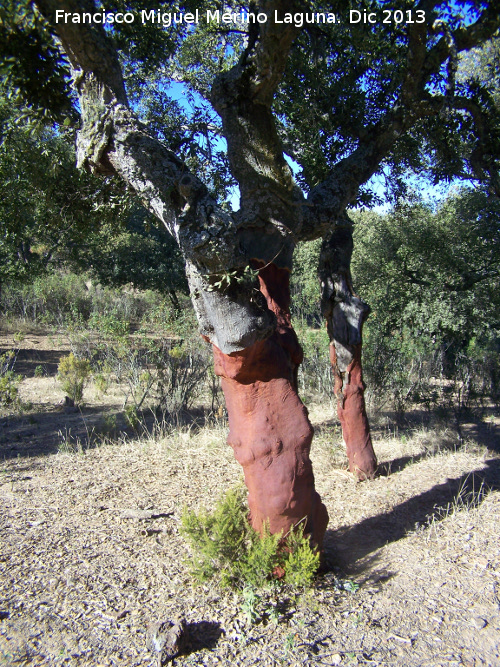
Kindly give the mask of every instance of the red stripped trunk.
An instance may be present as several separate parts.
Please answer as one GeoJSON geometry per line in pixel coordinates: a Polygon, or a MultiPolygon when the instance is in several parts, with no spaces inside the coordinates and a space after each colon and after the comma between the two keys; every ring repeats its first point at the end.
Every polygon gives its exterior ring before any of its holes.
{"type": "Polygon", "coordinates": [[[377,462],[372,443],[369,424],[366,412],[364,396],[365,386],[362,375],[361,357],[362,347],[361,342],[353,348],[354,355],[345,372],[341,372],[337,364],[336,346],[332,343],[330,347],[330,357],[334,373],[334,391],[337,401],[337,411],[346,448],[350,471],[361,480],[374,477],[377,469],[377,462]]]}
{"type": "Polygon", "coordinates": [[[314,543],[321,546],[328,521],[327,511],[314,487],[314,478],[309,454],[313,433],[306,409],[297,395],[297,372],[303,353],[291,324],[289,307],[290,301],[288,270],[269,264],[259,270],[260,289],[277,320],[276,330],[271,336],[241,351],[227,355],[214,346],[215,372],[221,377],[228,413],[230,430],[228,441],[244,471],[252,526],[260,533],[267,522],[271,533],[285,532],[302,521],[306,521],[305,532],[311,535],[314,543]]]}
{"type": "Polygon", "coordinates": [[[362,348],[362,327],[370,311],[369,306],[354,293],[351,277],[350,265],[353,246],[352,223],[346,215],[324,238],[320,255],[319,274],[322,286],[322,311],[326,319],[330,343],[330,357],[334,374],[334,391],[337,401],[337,409],[349,462],[349,469],[361,480],[374,477],[377,469],[377,461],[373,448],[365,405],[364,395],[365,387],[362,376],[361,356],[362,348]]]}

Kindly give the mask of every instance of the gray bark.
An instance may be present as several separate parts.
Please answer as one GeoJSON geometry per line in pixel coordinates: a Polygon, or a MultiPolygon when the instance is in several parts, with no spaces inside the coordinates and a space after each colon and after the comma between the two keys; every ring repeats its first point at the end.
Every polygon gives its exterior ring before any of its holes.
{"type": "Polygon", "coordinates": [[[345,373],[348,367],[353,361],[355,347],[362,344],[362,326],[369,314],[371,307],[354,293],[351,276],[350,265],[353,247],[352,230],[352,223],[346,215],[344,220],[333,230],[327,234],[323,241],[320,255],[319,270],[322,292],[321,303],[322,313],[326,320],[330,340],[336,351],[337,364],[341,373],[345,373]]]}
{"type": "Polygon", "coordinates": [[[373,448],[364,397],[365,385],[363,379],[361,354],[362,350],[362,330],[363,324],[370,311],[369,306],[354,293],[351,280],[350,265],[353,246],[352,231],[352,223],[346,216],[342,225],[340,224],[324,238],[320,256],[319,273],[322,286],[322,308],[327,324],[331,347],[330,354],[334,376],[334,392],[337,399],[337,412],[342,428],[350,469],[360,480],[371,478],[376,474],[377,462],[373,448]]]}

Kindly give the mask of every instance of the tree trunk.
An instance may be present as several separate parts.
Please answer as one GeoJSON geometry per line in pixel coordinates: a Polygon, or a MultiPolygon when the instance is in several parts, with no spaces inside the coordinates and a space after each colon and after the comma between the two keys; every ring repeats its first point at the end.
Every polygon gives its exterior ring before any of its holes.
{"type": "Polygon", "coordinates": [[[352,236],[352,222],[346,217],[343,225],[338,224],[324,239],[321,252],[319,272],[322,284],[322,310],[327,322],[327,327],[330,339],[330,357],[334,374],[334,391],[337,401],[337,409],[349,462],[349,469],[361,480],[374,477],[377,467],[377,462],[372,444],[364,397],[365,385],[363,381],[361,361],[362,345],[362,326],[370,311],[369,306],[354,294],[351,281],[350,266],[353,245],[352,236]]]}
{"type": "Polygon", "coordinates": [[[180,314],[181,310],[180,304],[175,290],[171,288],[167,288],[167,293],[173,307],[175,317],[176,317],[180,314]]]}
{"type": "Polygon", "coordinates": [[[314,543],[321,546],[328,521],[327,511],[314,487],[314,478],[309,454],[313,433],[306,409],[297,395],[297,369],[302,360],[302,351],[290,322],[289,270],[269,264],[259,270],[260,290],[266,299],[269,308],[276,316],[277,326],[273,334],[245,349],[231,354],[224,354],[214,345],[215,372],[221,377],[228,412],[230,429],[228,441],[244,471],[252,526],[261,533],[266,522],[271,533],[285,532],[305,519],[305,532],[311,535],[314,543]]]}
{"type": "Polygon", "coordinates": [[[373,449],[368,419],[366,413],[364,395],[365,385],[363,381],[361,361],[362,344],[355,346],[353,359],[344,372],[337,362],[335,343],[330,343],[330,357],[334,374],[334,391],[337,402],[337,413],[340,421],[350,469],[361,481],[369,478],[373,478],[377,469],[377,460],[373,449]]]}

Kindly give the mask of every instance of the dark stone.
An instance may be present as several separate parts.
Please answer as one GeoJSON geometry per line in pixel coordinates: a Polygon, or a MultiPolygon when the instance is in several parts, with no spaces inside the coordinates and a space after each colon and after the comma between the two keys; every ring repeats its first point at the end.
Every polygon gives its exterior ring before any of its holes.
{"type": "Polygon", "coordinates": [[[171,661],[183,651],[187,644],[189,638],[186,621],[183,619],[176,619],[157,622],[148,626],[147,639],[147,648],[156,654],[158,667],[162,667],[171,661]]]}

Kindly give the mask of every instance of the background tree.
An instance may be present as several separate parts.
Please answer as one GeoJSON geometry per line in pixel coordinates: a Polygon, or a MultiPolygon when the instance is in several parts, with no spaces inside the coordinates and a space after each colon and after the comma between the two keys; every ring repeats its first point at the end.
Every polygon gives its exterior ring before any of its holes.
{"type": "MultiPolygon", "coordinates": [[[[371,305],[372,313],[367,323],[364,347],[364,364],[369,384],[377,402],[390,402],[399,413],[416,403],[429,407],[453,407],[459,417],[463,408],[470,407],[474,398],[497,399],[500,381],[498,352],[500,308],[497,286],[500,269],[500,202],[478,189],[464,189],[450,195],[437,206],[424,203],[415,195],[399,202],[388,214],[365,210],[354,211],[354,249],[352,259],[353,282],[371,305]]],[[[296,253],[300,263],[293,275],[294,315],[318,327],[321,291],[314,270],[319,258],[322,243],[318,240],[301,246],[296,253]]]]}
{"type": "Polygon", "coordinates": [[[73,151],[70,144],[42,125],[35,127],[14,123],[17,117],[14,107],[5,100],[0,100],[0,283],[10,280],[28,280],[45,271],[50,264],[57,261],[58,252],[64,249],[69,256],[83,243],[93,215],[93,208],[106,188],[103,184],[74,169],[73,151]]]}
{"type": "Polygon", "coordinates": [[[84,249],[79,253],[77,265],[80,269],[88,270],[103,284],[117,287],[130,284],[139,289],[153,289],[169,297],[175,312],[179,312],[180,306],[178,294],[188,294],[188,289],[183,260],[176,243],[164,229],[156,227],[149,214],[141,207],[136,206],[130,212],[124,225],[118,229],[115,223],[108,223],[87,236],[84,249]]]}
{"type": "Polygon", "coordinates": [[[374,389],[389,391],[397,409],[403,410],[408,403],[416,401],[430,406],[443,398],[430,378],[456,380],[463,395],[453,397],[455,410],[466,407],[474,391],[481,395],[497,396],[498,392],[498,351],[500,311],[498,280],[500,273],[500,203],[480,191],[465,190],[449,197],[435,210],[417,201],[400,204],[388,215],[365,212],[356,215],[353,272],[356,283],[373,308],[367,332],[366,366],[374,389]]]}
{"type": "Polygon", "coordinates": [[[187,293],[184,263],[175,242],[165,229],[156,227],[156,221],[116,179],[100,179],[75,168],[74,132],[62,129],[58,132],[37,121],[30,124],[17,107],[4,99],[0,104],[0,285],[10,281],[29,281],[55,267],[79,268],[88,271],[102,283],[115,286],[133,283],[139,289],[156,289],[169,296],[175,308],[179,308],[177,293],[187,293]]]}
{"type": "MultiPolygon", "coordinates": [[[[365,415],[360,361],[362,324],[369,309],[351,290],[352,226],[344,210],[369,193],[361,190],[373,174],[387,167],[394,189],[409,166],[443,180],[457,174],[487,181],[492,192],[498,192],[498,116],[490,90],[474,81],[456,82],[457,55],[493,37],[500,22],[497,2],[459,2],[451,6],[428,0],[415,3],[398,2],[388,11],[383,4],[364,0],[352,9],[378,12],[377,23],[349,23],[345,13],[351,3],[323,2],[321,11],[338,11],[342,21],[299,29],[299,24],[272,20],[289,12],[320,11],[319,5],[263,0],[251,4],[251,10],[267,15],[267,21],[232,25],[200,23],[192,29],[182,22],[169,31],[156,31],[137,22],[106,31],[99,25],[55,21],[56,9],[76,14],[97,9],[92,0],[37,0],[36,5],[46,22],[37,14],[19,21],[18,2],[11,2],[16,35],[40,24],[46,45],[55,33],[70,63],[82,118],[77,143],[78,164],[96,173],[120,175],[176,239],[185,258],[192,299],[203,334],[214,346],[216,372],[221,375],[230,419],[229,441],[245,471],[252,522],[257,529],[269,520],[271,532],[286,530],[307,516],[307,529],[320,544],[327,522],[326,511],[314,489],[309,449],[313,432],[297,393],[297,368],[303,355],[290,323],[288,282],[294,248],[298,242],[323,237],[319,271],[323,285],[322,302],[331,338],[331,353],[351,469],[363,477],[373,475],[376,465],[365,415]],[[226,140],[229,169],[240,188],[241,210],[230,214],[214,188],[196,176],[167,136],[164,144],[138,120],[134,100],[153,75],[179,80],[206,99],[197,106],[214,121],[213,135],[220,131],[226,140]],[[284,157],[284,148],[304,169],[296,181],[284,157]]],[[[55,56],[54,84],[63,85],[64,56],[55,56]]],[[[180,10],[199,9],[202,15],[212,4],[184,2],[180,10]]],[[[240,5],[229,2],[223,7],[238,11],[240,5]]],[[[163,11],[171,10],[171,3],[159,3],[163,11]]],[[[111,9],[122,9],[125,3],[115,2],[111,9]]],[[[200,146],[195,133],[189,143],[200,146]]]]}

